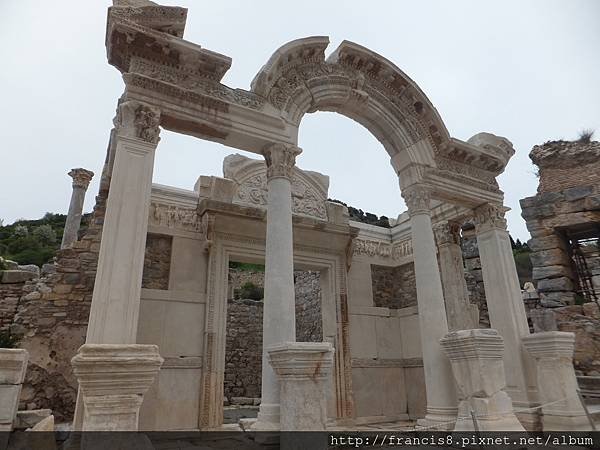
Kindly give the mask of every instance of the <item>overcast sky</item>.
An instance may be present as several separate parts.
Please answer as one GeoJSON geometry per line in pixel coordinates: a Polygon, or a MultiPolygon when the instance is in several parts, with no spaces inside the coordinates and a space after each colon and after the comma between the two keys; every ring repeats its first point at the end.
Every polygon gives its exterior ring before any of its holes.
{"type": "MultiPolygon", "coordinates": [[[[232,57],[234,63],[222,82],[230,86],[248,89],[251,79],[279,46],[293,39],[314,35],[329,35],[331,53],[344,38],[367,47],[391,60],[416,82],[438,110],[451,135],[464,140],[483,130],[509,138],[517,151],[499,181],[509,207],[509,231],[522,240],[529,237],[520,214],[518,199],[535,194],[537,183],[528,155],[533,145],[556,139],[574,139],[582,128],[600,129],[600,2],[594,0],[532,1],[347,1],[303,0],[299,2],[271,1],[180,0],[161,3],[189,7],[185,38],[203,47],[232,57]]],[[[0,0],[0,83],[2,106],[0,110],[0,217],[6,225],[19,218],[40,218],[46,211],[67,213],[71,189],[68,169],[82,166],[97,173],[86,198],[86,212],[92,209],[116,104],[124,86],[119,72],[107,64],[104,43],[107,8],[112,2],[104,0],[0,0]]],[[[298,160],[298,166],[330,175],[330,196],[367,211],[394,217],[404,209],[396,177],[382,146],[363,127],[338,114],[321,112],[305,116],[301,125],[299,143],[304,151],[298,160]]],[[[236,151],[217,144],[162,131],[155,164],[154,182],[192,189],[199,174],[222,176],[222,158],[236,151]]]]}

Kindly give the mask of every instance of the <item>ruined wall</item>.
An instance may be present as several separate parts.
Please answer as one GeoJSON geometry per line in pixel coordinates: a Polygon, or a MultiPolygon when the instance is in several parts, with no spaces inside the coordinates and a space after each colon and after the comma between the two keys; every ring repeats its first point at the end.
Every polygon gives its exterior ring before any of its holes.
{"type": "Polygon", "coordinates": [[[14,321],[14,317],[17,312],[17,307],[22,296],[22,290],[25,282],[13,283],[4,283],[0,281],[0,332],[8,332],[10,326],[14,321]]]}
{"type": "Polygon", "coordinates": [[[413,263],[409,263],[398,267],[391,267],[375,265],[371,265],[371,272],[373,295],[374,306],[379,307],[386,307],[392,309],[398,309],[416,305],[417,304],[416,283],[413,263]]]}
{"type": "Polygon", "coordinates": [[[172,237],[164,235],[148,234],[147,237],[143,272],[142,279],[142,288],[166,290],[169,288],[169,282],[172,246],[172,237]]]}
{"type": "MultiPolygon", "coordinates": [[[[532,237],[528,244],[532,251],[531,260],[533,267],[532,277],[540,296],[541,305],[545,307],[558,307],[574,304],[578,298],[576,294],[578,282],[570,254],[568,239],[571,233],[587,229],[592,230],[600,228],[600,142],[577,142],[556,141],[533,147],[529,157],[539,168],[539,179],[538,194],[521,200],[522,216],[525,220],[532,237]]],[[[600,269],[591,268],[591,276],[600,275],[600,269]]]]}
{"type": "MultiPolygon", "coordinates": [[[[261,387],[262,353],[262,330],[263,304],[262,300],[233,299],[231,294],[228,300],[226,343],[224,395],[230,402],[234,398],[259,398],[261,387]]],[[[319,272],[309,271],[297,271],[294,273],[296,304],[296,340],[303,342],[322,342],[321,296],[319,272]]],[[[261,288],[264,284],[264,273],[243,270],[229,269],[229,293],[249,281],[261,288]]]]}
{"type": "Polygon", "coordinates": [[[481,265],[474,226],[470,224],[463,226],[461,244],[465,266],[465,277],[470,303],[478,305],[479,310],[479,327],[484,328],[490,328],[490,323],[481,265]]]}

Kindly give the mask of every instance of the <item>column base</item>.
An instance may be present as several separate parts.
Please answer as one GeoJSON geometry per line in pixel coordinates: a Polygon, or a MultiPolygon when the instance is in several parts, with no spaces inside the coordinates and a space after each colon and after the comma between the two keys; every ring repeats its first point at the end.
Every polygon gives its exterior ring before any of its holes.
{"type": "Polygon", "coordinates": [[[591,431],[592,427],[589,420],[586,415],[553,414],[545,413],[542,418],[543,430],[546,431],[591,431]]]}
{"type": "Polygon", "coordinates": [[[454,429],[456,423],[458,408],[432,407],[427,407],[427,412],[425,417],[417,420],[417,426],[422,427],[430,428],[433,430],[446,431],[450,431],[454,429]]]}
{"type": "Polygon", "coordinates": [[[163,362],[158,352],[158,347],[154,345],[85,344],[79,350],[77,355],[72,360],[73,370],[79,382],[83,404],[82,431],[138,431],[139,410],[145,393],[153,382],[163,362]]]}
{"type": "Polygon", "coordinates": [[[280,404],[263,404],[261,403],[256,421],[251,425],[251,431],[280,431],[280,404]]]}

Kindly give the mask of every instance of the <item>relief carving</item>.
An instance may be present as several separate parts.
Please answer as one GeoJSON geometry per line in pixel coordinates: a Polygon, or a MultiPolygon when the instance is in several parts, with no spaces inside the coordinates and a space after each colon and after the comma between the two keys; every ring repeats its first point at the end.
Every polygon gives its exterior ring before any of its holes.
{"type": "Polygon", "coordinates": [[[185,208],[173,205],[169,205],[158,203],[152,203],[150,209],[149,225],[152,225],[178,229],[195,232],[203,232],[203,225],[198,216],[196,208],[185,208]]]}
{"type": "Polygon", "coordinates": [[[390,258],[395,261],[397,261],[413,254],[412,243],[410,239],[402,241],[392,244],[380,241],[366,240],[358,238],[353,241],[353,255],[357,256],[366,255],[364,256],[375,257],[390,258]]]}

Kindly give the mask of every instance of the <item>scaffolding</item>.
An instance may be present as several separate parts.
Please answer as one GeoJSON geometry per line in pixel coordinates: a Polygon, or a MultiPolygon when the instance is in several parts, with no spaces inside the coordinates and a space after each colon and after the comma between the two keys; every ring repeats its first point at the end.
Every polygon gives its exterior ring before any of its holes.
{"type": "Polygon", "coordinates": [[[586,302],[595,302],[600,308],[600,231],[593,236],[587,235],[578,235],[574,233],[567,233],[569,244],[569,251],[576,276],[576,293],[586,302]]]}

